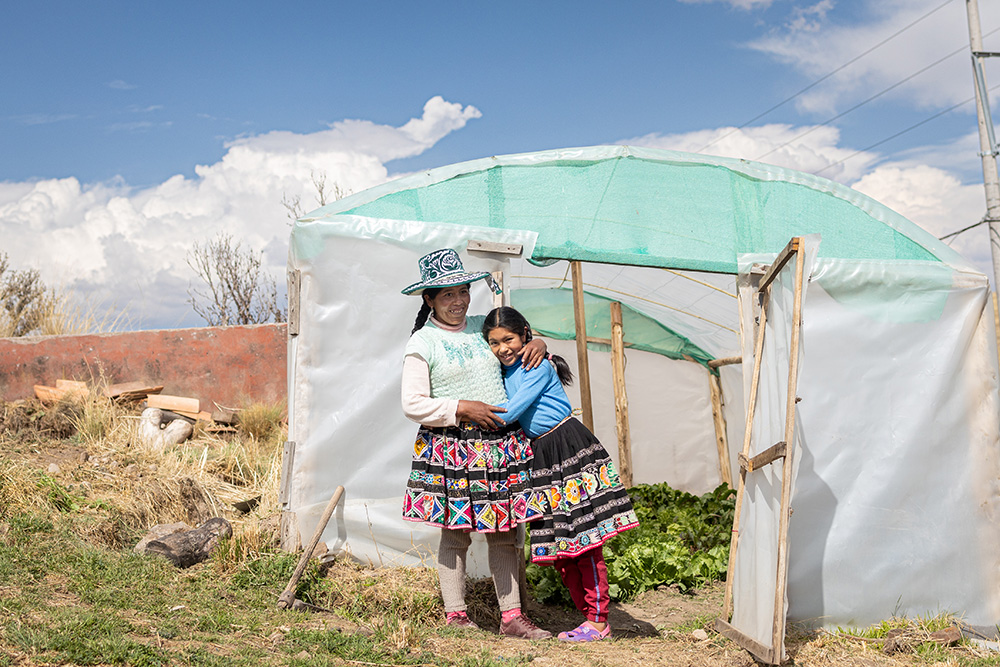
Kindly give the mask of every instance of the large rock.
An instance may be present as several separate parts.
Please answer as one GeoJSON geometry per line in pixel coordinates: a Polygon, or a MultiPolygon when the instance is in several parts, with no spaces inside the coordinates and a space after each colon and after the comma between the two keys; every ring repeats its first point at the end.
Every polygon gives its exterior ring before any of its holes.
{"type": "Polygon", "coordinates": [[[163,411],[158,408],[147,408],[141,413],[139,437],[150,447],[161,450],[171,446],[179,444],[190,438],[193,434],[193,426],[187,421],[183,419],[165,419],[163,411]]]}

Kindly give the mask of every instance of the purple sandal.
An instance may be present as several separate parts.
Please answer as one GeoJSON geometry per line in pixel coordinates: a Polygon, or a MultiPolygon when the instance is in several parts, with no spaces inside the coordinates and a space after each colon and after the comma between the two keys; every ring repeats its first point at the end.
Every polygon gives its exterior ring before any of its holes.
{"type": "Polygon", "coordinates": [[[557,637],[560,641],[575,642],[586,642],[599,641],[611,636],[611,627],[609,623],[603,631],[599,631],[595,628],[587,621],[586,621],[575,629],[568,631],[559,633],[557,637]]]}

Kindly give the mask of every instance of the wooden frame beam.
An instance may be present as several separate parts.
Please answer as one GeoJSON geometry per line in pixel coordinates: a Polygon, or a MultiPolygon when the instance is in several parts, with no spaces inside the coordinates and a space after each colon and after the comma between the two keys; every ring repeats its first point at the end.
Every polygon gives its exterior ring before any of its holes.
{"type": "Polygon", "coordinates": [[[779,254],[776,260],[765,273],[758,287],[758,292],[764,291],[777,276],[780,271],[791,258],[798,253],[799,247],[799,238],[797,237],[790,240],[784,249],[779,254]]]}
{"type": "Polygon", "coordinates": [[[571,267],[577,353],[578,363],[578,375],[581,403],[581,415],[583,423],[589,430],[594,431],[592,396],[587,345],[586,320],[583,293],[582,267],[579,261],[570,261],[571,267]]]}
{"type": "Polygon", "coordinates": [[[615,301],[609,304],[612,336],[612,352],[611,356],[613,383],[615,401],[616,429],[618,445],[619,472],[622,483],[625,488],[629,488],[633,485],[630,437],[628,411],[628,402],[625,379],[625,366],[622,310],[620,302],[615,301]]]}
{"type": "Polygon", "coordinates": [[[731,487],[733,486],[726,422],[723,410],[723,392],[720,378],[709,370],[708,375],[709,379],[710,397],[717,448],[720,476],[720,481],[731,487]]]}
{"type": "Polygon", "coordinates": [[[741,469],[750,472],[757,470],[767,465],[780,458],[783,459],[786,455],[786,443],[781,441],[753,457],[748,459],[741,453],[737,456],[741,469]]]}

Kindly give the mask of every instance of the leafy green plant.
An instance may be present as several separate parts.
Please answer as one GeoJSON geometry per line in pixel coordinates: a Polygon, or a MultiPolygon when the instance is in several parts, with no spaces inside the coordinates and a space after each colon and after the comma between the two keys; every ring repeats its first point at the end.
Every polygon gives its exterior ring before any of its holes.
{"type": "MultiPolygon", "coordinates": [[[[665,483],[652,485],[638,485],[628,490],[640,522],[638,527],[621,534],[604,545],[604,557],[607,565],[610,593],[613,599],[628,600],[642,592],[664,585],[676,585],[682,590],[698,587],[725,577],[728,564],[729,545],[735,504],[735,491],[724,484],[711,492],[698,496],[674,489],[665,483]]],[[[531,565],[528,569],[528,578],[538,598],[543,602],[571,604],[568,591],[553,568],[531,565]]]]}

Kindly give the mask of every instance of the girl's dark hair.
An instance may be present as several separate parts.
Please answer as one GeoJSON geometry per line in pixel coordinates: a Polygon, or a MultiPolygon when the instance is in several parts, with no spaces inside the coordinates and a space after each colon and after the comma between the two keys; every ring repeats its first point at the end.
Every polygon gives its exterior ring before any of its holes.
{"type": "Polygon", "coordinates": [[[431,306],[427,302],[423,295],[428,296],[432,301],[443,288],[427,288],[423,290],[421,298],[421,306],[416,317],[413,329],[411,331],[411,336],[425,325],[428,318],[432,310],[431,306]]]}
{"type": "MultiPolygon", "coordinates": [[[[496,328],[503,328],[521,335],[525,344],[532,339],[531,326],[520,312],[510,306],[503,306],[494,309],[487,314],[482,329],[482,336],[488,341],[489,333],[496,328]]],[[[561,356],[550,354],[549,358],[553,363],[560,381],[564,385],[568,386],[573,382],[573,375],[567,362],[561,356]]]]}

